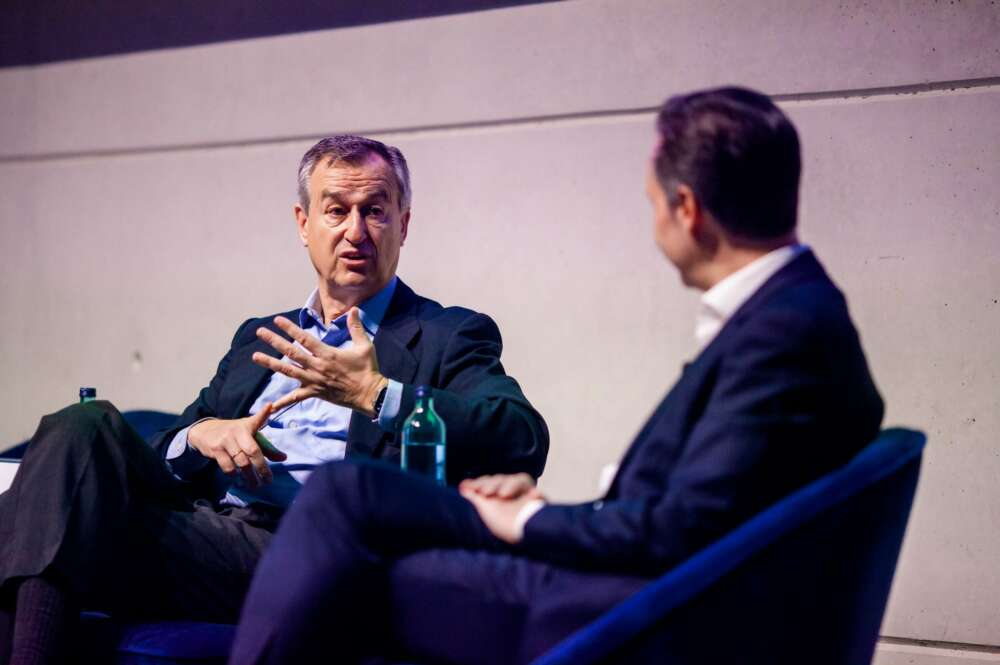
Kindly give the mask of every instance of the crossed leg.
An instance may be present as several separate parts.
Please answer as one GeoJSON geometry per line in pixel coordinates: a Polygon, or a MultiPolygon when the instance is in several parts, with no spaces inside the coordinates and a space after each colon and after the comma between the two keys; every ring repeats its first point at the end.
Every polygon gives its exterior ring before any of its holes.
{"type": "Polygon", "coordinates": [[[440,488],[424,479],[380,463],[347,461],[325,465],[314,473],[283,520],[274,541],[259,566],[246,601],[230,662],[234,664],[298,662],[360,662],[372,657],[407,658],[450,663],[525,663],[649,581],[641,578],[570,570],[523,557],[489,533],[472,505],[451,488],[440,488]]]}

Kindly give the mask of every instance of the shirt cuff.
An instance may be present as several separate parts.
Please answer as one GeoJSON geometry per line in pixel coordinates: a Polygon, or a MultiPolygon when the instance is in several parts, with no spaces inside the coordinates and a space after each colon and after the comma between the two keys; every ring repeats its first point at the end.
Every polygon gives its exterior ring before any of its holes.
{"type": "Polygon", "coordinates": [[[178,431],[173,438],[166,451],[165,460],[172,473],[181,480],[185,479],[206,466],[209,460],[189,444],[187,437],[190,429],[197,423],[211,418],[206,418],[178,431]]]}
{"type": "Polygon", "coordinates": [[[395,422],[400,410],[403,390],[403,384],[389,378],[385,396],[379,414],[377,414],[377,421],[380,428],[386,432],[395,432],[395,422]]]}
{"type": "Polygon", "coordinates": [[[520,510],[515,517],[513,525],[515,539],[518,543],[523,539],[524,529],[527,522],[540,510],[547,504],[543,499],[534,499],[525,504],[520,510]]]}

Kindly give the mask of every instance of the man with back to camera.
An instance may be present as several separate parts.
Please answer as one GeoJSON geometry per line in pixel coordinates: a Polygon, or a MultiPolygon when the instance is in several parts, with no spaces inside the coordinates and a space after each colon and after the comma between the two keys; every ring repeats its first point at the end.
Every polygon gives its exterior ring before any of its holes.
{"type": "Polygon", "coordinates": [[[299,202],[293,207],[299,235],[317,273],[318,285],[301,309],[243,323],[210,383],[167,432],[160,432],[148,447],[108,402],[76,405],[42,419],[9,492],[0,496],[0,663],[52,662],[76,611],[83,606],[133,618],[182,618],[234,623],[253,570],[281,516],[314,466],[347,456],[373,457],[399,464],[398,428],[413,407],[415,385],[431,385],[437,411],[448,424],[448,482],[492,472],[541,474],[548,448],[547,426],[500,364],[501,334],[489,316],[421,298],[395,276],[399,254],[409,228],[411,192],[407,164],[398,149],[360,136],[337,136],[320,141],[305,154],[299,168],[299,202]]]}
{"type": "Polygon", "coordinates": [[[598,501],[572,505],[549,504],[527,474],[499,474],[463,481],[457,490],[440,488],[376,463],[337,462],[318,469],[287,516],[256,573],[245,603],[231,664],[299,662],[335,657],[338,663],[373,657],[448,663],[526,663],[668,569],[794,490],[845,463],[878,434],[883,410],[843,298],[809,248],[798,243],[795,230],[800,169],[799,141],[793,125],[766,96],[741,88],[721,88],[672,97],[659,110],[658,139],[646,179],[656,243],[687,285],[703,291],[695,332],[701,349],[628,448],[608,493],[598,501]]]}

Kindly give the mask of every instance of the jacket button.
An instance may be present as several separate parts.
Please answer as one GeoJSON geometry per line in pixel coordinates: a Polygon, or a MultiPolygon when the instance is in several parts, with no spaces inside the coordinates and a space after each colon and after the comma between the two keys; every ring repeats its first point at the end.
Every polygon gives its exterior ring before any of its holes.
{"type": "Polygon", "coordinates": [[[598,511],[602,509],[604,505],[604,503],[602,500],[598,500],[593,503],[593,510],[598,511]]]}

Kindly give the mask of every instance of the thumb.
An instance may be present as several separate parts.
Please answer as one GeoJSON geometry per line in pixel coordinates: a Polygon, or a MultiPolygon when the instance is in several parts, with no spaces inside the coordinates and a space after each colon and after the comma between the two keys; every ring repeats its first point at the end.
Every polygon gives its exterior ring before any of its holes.
{"type": "Polygon", "coordinates": [[[348,313],[348,328],[353,342],[355,346],[370,343],[360,318],[358,307],[352,307],[348,313]]]}
{"type": "Polygon", "coordinates": [[[267,458],[273,461],[283,461],[287,458],[286,454],[274,446],[263,434],[258,431],[266,424],[267,417],[273,412],[274,407],[273,403],[266,403],[260,411],[249,418],[248,422],[252,429],[253,436],[263,455],[267,458]]]}

